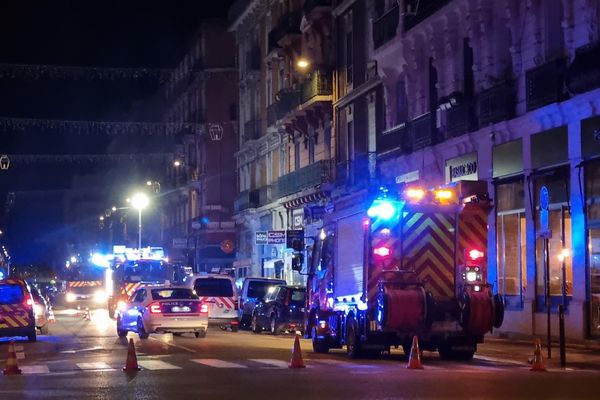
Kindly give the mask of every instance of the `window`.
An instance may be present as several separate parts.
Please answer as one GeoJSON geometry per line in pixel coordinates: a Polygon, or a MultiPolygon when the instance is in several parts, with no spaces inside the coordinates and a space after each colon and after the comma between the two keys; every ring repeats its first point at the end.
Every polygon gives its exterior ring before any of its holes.
{"type": "Polygon", "coordinates": [[[271,288],[275,287],[277,285],[285,283],[281,281],[277,282],[263,281],[251,281],[248,287],[247,298],[251,298],[260,299],[264,298],[271,288]]]}
{"type": "Polygon", "coordinates": [[[303,290],[291,290],[290,297],[290,302],[293,304],[299,305],[303,305],[305,301],[305,296],[306,292],[303,290]]]}
{"type": "Polygon", "coordinates": [[[347,84],[352,84],[353,80],[353,33],[351,30],[346,33],[345,43],[346,41],[346,80],[347,84]]]}
{"type": "Polygon", "coordinates": [[[20,285],[12,284],[0,284],[0,304],[15,304],[23,302],[23,291],[20,285]]]}
{"type": "Polygon", "coordinates": [[[309,164],[313,164],[315,161],[315,138],[316,137],[312,136],[308,139],[308,148],[309,164]]]}
{"type": "Polygon", "coordinates": [[[201,278],[196,280],[194,286],[197,295],[201,297],[207,296],[228,297],[233,297],[233,285],[229,279],[209,278],[201,278]]]}
{"type": "Polygon", "coordinates": [[[496,234],[498,290],[505,298],[507,308],[522,308],[522,296],[526,289],[526,227],[524,195],[524,187],[523,180],[513,181],[496,185],[497,216],[496,221],[497,230],[496,234]]]}
{"type": "Polygon", "coordinates": [[[297,170],[300,168],[300,142],[298,141],[297,140],[294,144],[294,169],[297,170]]]}
{"type": "Polygon", "coordinates": [[[198,296],[194,294],[191,289],[179,288],[172,288],[170,289],[155,289],[151,290],[153,300],[183,299],[188,300],[198,299],[198,296]]]}
{"type": "MultiPolygon", "coordinates": [[[[562,297],[572,296],[572,268],[571,257],[564,257],[563,250],[571,250],[571,218],[569,208],[569,168],[563,168],[555,169],[535,178],[535,190],[532,194],[535,201],[536,217],[539,212],[539,193],[542,186],[547,186],[550,199],[549,210],[549,224],[552,234],[548,244],[550,275],[550,285],[551,307],[555,307],[562,302],[562,297]],[[567,279],[563,281],[563,267],[567,279]]],[[[536,240],[536,292],[538,311],[545,310],[546,275],[544,268],[543,239],[536,240]]],[[[540,219],[536,218],[536,227],[538,233],[540,229],[540,219]]]]}

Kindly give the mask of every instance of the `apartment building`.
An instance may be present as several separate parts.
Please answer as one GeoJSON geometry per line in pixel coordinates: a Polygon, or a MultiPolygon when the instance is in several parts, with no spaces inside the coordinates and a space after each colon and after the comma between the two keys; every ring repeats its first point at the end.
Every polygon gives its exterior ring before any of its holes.
{"type": "Polygon", "coordinates": [[[302,230],[307,239],[305,243],[310,252],[310,238],[320,224],[333,179],[334,139],[332,133],[332,110],[333,36],[331,29],[331,1],[318,0],[304,1],[300,0],[272,1],[265,0],[245,1],[239,0],[230,8],[230,31],[234,32],[237,44],[240,119],[239,124],[240,149],[236,154],[239,192],[235,202],[235,217],[238,228],[239,253],[236,264],[239,276],[251,275],[281,277],[292,283],[301,282],[302,277],[291,270],[291,249],[284,239],[286,232],[302,230]]]}
{"type": "MultiPolygon", "coordinates": [[[[236,185],[235,150],[237,146],[237,70],[235,66],[235,45],[233,37],[227,30],[227,22],[218,20],[203,21],[190,41],[187,50],[163,88],[168,108],[164,119],[182,128],[174,133],[176,142],[175,157],[167,170],[168,182],[161,182],[163,241],[173,260],[191,265],[199,272],[220,272],[230,269],[235,258],[235,225],[232,217],[236,185]]],[[[155,181],[148,185],[157,185],[155,181]]]]}

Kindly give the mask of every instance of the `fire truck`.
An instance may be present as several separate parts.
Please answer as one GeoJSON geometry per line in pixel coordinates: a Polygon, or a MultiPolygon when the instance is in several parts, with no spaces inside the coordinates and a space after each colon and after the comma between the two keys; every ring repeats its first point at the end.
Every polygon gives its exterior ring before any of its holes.
{"type": "Polygon", "coordinates": [[[165,256],[163,248],[157,247],[150,247],[142,249],[136,249],[126,248],[122,246],[115,246],[112,263],[106,271],[105,281],[108,298],[108,310],[111,318],[115,318],[117,310],[125,307],[127,299],[140,287],[147,284],[168,284],[172,282],[174,274],[173,269],[165,256]]]}
{"type": "Polygon", "coordinates": [[[345,346],[350,357],[378,355],[400,345],[408,355],[413,336],[417,336],[422,349],[439,352],[441,358],[466,360],[471,359],[487,333],[501,326],[504,316],[504,304],[501,296],[493,294],[493,288],[487,281],[487,219],[492,207],[485,181],[462,181],[450,186],[430,189],[413,184],[390,189],[380,188],[375,195],[363,195],[363,200],[351,199],[327,216],[319,236],[315,241],[308,269],[305,331],[312,340],[314,351],[320,353],[345,346]]]}

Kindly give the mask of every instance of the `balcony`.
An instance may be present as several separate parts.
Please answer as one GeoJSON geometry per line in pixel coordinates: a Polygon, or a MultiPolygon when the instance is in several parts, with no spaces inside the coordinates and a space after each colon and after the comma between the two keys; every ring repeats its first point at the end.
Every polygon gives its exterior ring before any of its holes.
{"type": "Polygon", "coordinates": [[[314,10],[321,7],[326,8],[328,8],[332,6],[332,0],[307,0],[304,2],[303,9],[304,13],[307,14],[311,13],[314,10]]]}
{"type": "Polygon", "coordinates": [[[281,120],[293,110],[301,104],[301,91],[293,89],[286,89],[279,92],[276,97],[276,101],[267,108],[267,121],[270,127],[271,126],[275,125],[277,121],[281,120]]]}
{"type": "Polygon", "coordinates": [[[331,164],[331,160],[321,160],[299,169],[284,175],[279,178],[277,183],[278,191],[278,195],[280,198],[302,191],[302,190],[315,187],[324,183],[331,182],[332,177],[331,164]]]}
{"type": "Polygon", "coordinates": [[[235,212],[240,212],[249,209],[258,207],[259,194],[258,190],[247,190],[240,193],[234,200],[234,208],[235,212]]]}
{"type": "Polygon", "coordinates": [[[516,96],[515,90],[512,82],[506,82],[481,92],[478,97],[478,112],[479,126],[483,127],[495,123],[512,118],[515,114],[516,96]]]}
{"type": "Polygon", "coordinates": [[[246,52],[245,56],[246,72],[260,71],[261,67],[261,54],[260,47],[254,45],[250,50],[246,52]]]}
{"type": "Polygon", "coordinates": [[[416,26],[439,10],[452,0],[405,0],[404,29],[405,32],[416,26]]]}
{"type": "Polygon", "coordinates": [[[409,153],[411,149],[410,127],[408,123],[402,123],[392,128],[384,131],[379,134],[377,139],[376,148],[378,154],[385,152],[394,150],[400,155],[409,153]]]}
{"type": "Polygon", "coordinates": [[[399,9],[398,5],[395,5],[384,14],[373,22],[373,35],[374,49],[377,49],[392,39],[396,36],[397,29],[399,22],[399,9]]]}
{"type": "MultiPolygon", "coordinates": [[[[321,96],[332,96],[332,74],[319,70],[315,70],[310,76],[302,85],[301,96],[301,103],[303,104],[314,98],[321,96]]],[[[327,99],[331,101],[331,98],[327,99]]]]}
{"type": "Polygon", "coordinates": [[[355,154],[353,160],[349,160],[337,163],[336,168],[336,173],[335,186],[346,186],[358,188],[366,187],[369,183],[369,159],[367,154],[355,154]]]}
{"type": "Polygon", "coordinates": [[[472,103],[469,100],[445,110],[445,138],[457,137],[474,130],[475,126],[474,116],[472,103]]]}
{"type": "Polygon", "coordinates": [[[257,140],[261,136],[261,132],[260,119],[254,119],[247,121],[244,125],[244,132],[243,137],[245,143],[251,140],[257,140]]]}
{"type": "Polygon", "coordinates": [[[289,36],[300,36],[301,34],[300,27],[302,15],[300,11],[294,11],[296,12],[287,13],[282,16],[275,28],[270,31],[268,35],[269,51],[270,52],[285,45],[282,42],[289,36]]]}
{"type": "Polygon", "coordinates": [[[277,199],[277,185],[268,185],[262,187],[258,189],[258,206],[261,207],[270,203],[277,199]]]}
{"type": "Polygon", "coordinates": [[[526,104],[527,112],[549,104],[564,100],[565,96],[565,87],[564,87],[566,71],[566,60],[561,58],[553,60],[538,67],[531,69],[526,72],[526,104]]]}
{"type": "Polygon", "coordinates": [[[435,144],[436,138],[435,121],[431,113],[427,113],[416,118],[411,122],[412,149],[413,151],[427,147],[435,144]]]}

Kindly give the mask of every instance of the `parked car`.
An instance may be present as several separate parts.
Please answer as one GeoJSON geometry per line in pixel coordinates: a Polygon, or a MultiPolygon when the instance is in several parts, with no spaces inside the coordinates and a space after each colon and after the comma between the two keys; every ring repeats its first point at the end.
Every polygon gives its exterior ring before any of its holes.
{"type": "Polygon", "coordinates": [[[303,331],[304,325],[304,320],[306,293],[306,289],[302,287],[281,285],[271,288],[263,300],[258,302],[253,312],[251,328],[254,333],[261,333],[264,329],[273,334],[277,334],[284,331],[303,331]]]}
{"type": "Polygon", "coordinates": [[[0,280],[0,337],[21,336],[26,336],[30,342],[35,342],[37,337],[35,318],[33,306],[34,302],[28,287],[25,281],[21,279],[10,279],[0,280]]]}
{"type": "Polygon", "coordinates": [[[230,328],[232,332],[237,332],[239,328],[238,311],[238,295],[234,280],[227,275],[211,274],[195,274],[185,278],[184,285],[189,288],[193,289],[202,301],[208,304],[208,316],[210,325],[218,325],[224,329],[230,328]]]}
{"type": "Polygon", "coordinates": [[[119,310],[117,316],[117,333],[119,337],[125,337],[130,331],[138,333],[140,339],[147,339],[150,333],[194,333],[197,338],[206,336],[208,324],[208,305],[201,301],[192,289],[184,287],[149,285],[137,289],[127,301],[124,310],[119,310]]]}
{"type": "Polygon", "coordinates": [[[279,279],[252,277],[248,277],[243,280],[239,297],[239,307],[240,327],[250,327],[253,312],[256,305],[257,301],[263,299],[267,294],[270,288],[279,285],[286,285],[286,281],[279,279]]]}
{"type": "Polygon", "coordinates": [[[47,300],[41,294],[38,288],[34,285],[29,285],[30,291],[32,296],[34,304],[33,305],[35,316],[35,320],[36,328],[44,335],[49,335],[49,330],[50,316],[52,315],[52,311],[50,306],[47,300]]]}

